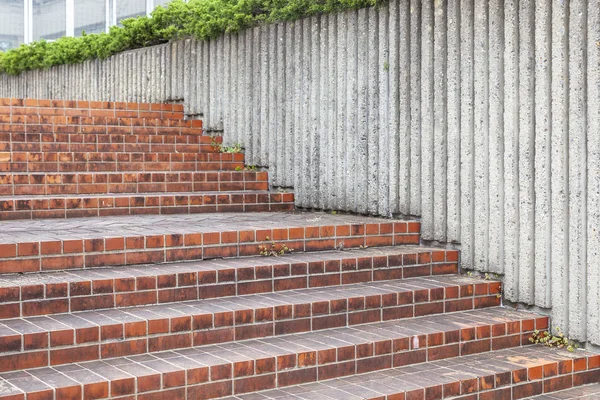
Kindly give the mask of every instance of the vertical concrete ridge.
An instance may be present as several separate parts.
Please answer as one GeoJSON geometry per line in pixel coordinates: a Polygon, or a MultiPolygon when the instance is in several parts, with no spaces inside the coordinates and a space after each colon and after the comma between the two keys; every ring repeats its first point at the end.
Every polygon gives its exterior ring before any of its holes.
{"type": "Polygon", "coordinates": [[[369,167],[368,150],[368,136],[369,132],[368,117],[369,113],[368,106],[369,97],[368,86],[368,76],[370,52],[368,37],[369,28],[368,13],[367,9],[358,9],[357,26],[357,54],[355,59],[357,62],[357,86],[356,119],[356,146],[354,151],[355,155],[355,178],[356,183],[355,202],[355,207],[358,213],[367,213],[368,209],[367,203],[369,179],[368,172],[369,167]]]}
{"type": "Polygon", "coordinates": [[[389,6],[389,54],[388,58],[389,94],[388,126],[390,146],[389,167],[389,205],[391,213],[410,214],[411,179],[411,109],[412,105],[411,86],[411,60],[410,56],[411,42],[411,10],[409,1],[402,2],[391,2],[389,6]]]}
{"type": "Polygon", "coordinates": [[[551,160],[552,182],[552,251],[551,255],[552,263],[551,303],[553,308],[554,324],[568,330],[569,294],[569,205],[569,127],[568,123],[569,91],[568,71],[569,67],[568,40],[567,33],[569,29],[569,8],[568,3],[552,2],[552,79],[554,83],[552,87],[552,131],[551,140],[552,156],[551,160]]]}
{"type": "Polygon", "coordinates": [[[321,208],[323,199],[321,195],[324,189],[321,180],[320,173],[320,162],[319,158],[320,136],[324,119],[322,119],[320,110],[323,105],[320,101],[321,90],[320,81],[321,80],[320,67],[321,51],[320,42],[322,38],[320,34],[321,26],[319,17],[312,17],[308,19],[309,24],[306,37],[310,39],[306,46],[311,49],[307,52],[310,56],[310,62],[308,66],[309,76],[307,84],[308,94],[308,112],[307,125],[308,141],[307,146],[309,170],[307,188],[310,187],[309,203],[315,207],[321,208]]]}
{"type": "Polygon", "coordinates": [[[367,168],[367,176],[366,211],[370,214],[385,214],[385,210],[380,211],[379,202],[379,169],[387,169],[387,165],[381,165],[380,162],[384,162],[385,158],[380,158],[380,151],[382,147],[388,148],[384,145],[380,147],[380,140],[386,141],[384,131],[380,131],[380,117],[383,105],[380,100],[381,91],[386,91],[387,87],[380,86],[380,77],[384,73],[379,69],[383,70],[385,61],[381,59],[380,46],[386,40],[379,40],[379,30],[385,28],[385,20],[383,25],[379,25],[379,14],[378,9],[368,8],[367,27],[368,31],[367,36],[368,48],[367,71],[366,75],[367,89],[367,148],[366,152],[367,156],[366,164],[367,168]],[[379,41],[379,46],[375,45],[379,41]]]}
{"type": "Polygon", "coordinates": [[[410,104],[411,124],[410,157],[411,161],[410,166],[410,201],[408,214],[413,215],[421,215],[421,177],[422,173],[421,158],[421,128],[422,124],[421,119],[421,43],[422,39],[421,10],[421,1],[417,0],[410,0],[410,96],[411,100],[410,104]]]}
{"type": "Polygon", "coordinates": [[[488,150],[489,154],[489,190],[488,194],[489,210],[489,224],[488,235],[489,239],[488,270],[494,272],[500,273],[504,272],[504,177],[504,49],[504,0],[489,0],[489,73],[488,84],[489,110],[488,114],[489,118],[488,126],[489,132],[488,150]]]}
{"type": "Polygon", "coordinates": [[[519,89],[520,85],[519,64],[519,15],[518,0],[505,0],[504,5],[504,103],[503,113],[504,135],[504,210],[504,235],[503,247],[504,253],[505,295],[511,300],[518,299],[519,263],[519,227],[520,223],[519,204],[519,139],[520,133],[519,128],[520,108],[519,89]]]}
{"type": "MultiPolygon", "coordinates": [[[[587,2],[583,0],[574,0],[569,3],[569,64],[568,71],[569,93],[568,127],[569,193],[569,280],[570,284],[569,297],[569,328],[570,336],[577,340],[585,340],[587,328],[587,310],[588,306],[587,291],[588,278],[587,247],[587,154],[587,144],[585,132],[587,132],[587,48],[587,2]]],[[[600,132],[589,131],[591,135],[596,135],[600,132]]]]}
{"type": "Polygon", "coordinates": [[[551,3],[543,0],[536,0],[535,4],[535,265],[535,303],[545,307],[550,307],[550,296],[551,274],[550,270],[551,262],[551,195],[550,191],[551,187],[550,176],[551,172],[550,159],[551,142],[551,86],[552,82],[551,71],[551,12],[552,14],[551,3]]]}
{"type": "Polygon", "coordinates": [[[358,179],[356,158],[357,150],[358,114],[358,105],[357,101],[358,95],[358,52],[357,48],[358,44],[358,29],[357,25],[358,15],[358,11],[349,11],[347,21],[346,65],[347,69],[346,76],[346,110],[347,110],[345,127],[348,133],[344,153],[346,167],[345,176],[345,205],[342,209],[354,209],[358,211],[356,196],[357,188],[357,184],[356,180],[358,179]]]}
{"type": "Polygon", "coordinates": [[[434,54],[435,50],[434,35],[434,0],[423,2],[421,13],[421,90],[420,94],[421,102],[421,196],[422,236],[424,240],[434,240],[434,168],[435,151],[434,144],[435,119],[434,112],[434,54]]]}
{"type": "Polygon", "coordinates": [[[474,226],[474,252],[473,267],[481,272],[487,270],[489,263],[489,196],[489,148],[488,144],[489,136],[489,103],[488,82],[489,74],[488,70],[489,56],[488,49],[489,45],[488,31],[489,27],[488,16],[488,0],[483,0],[474,2],[474,92],[474,157],[475,170],[474,183],[474,213],[478,221],[474,226]]]}
{"type": "Polygon", "coordinates": [[[447,23],[447,127],[447,154],[446,177],[447,184],[446,215],[446,241],[458,243],[461,241],[461,173],[460,169],[461,159],[461,69],[460,61],[461,57],[461,0],[448,0],[447,23]]]}
{"type": "Polygon", "coordinates": [[[460,129],[461,135],[460,139],[461,179],[460,183],[461,199],[461,214],[460,224],[461,228],[460,239],[463,250],[461,257],[461,265],[466,268],[471,268],[474,264],[474,180],[475,169],[474,158],[474,30],[474,0],[461,0],[460,7],[460,39],[461,44],[460,53],[460,69],[461,73],[460,80],[461,89],[460,106],[460,129]]]}
{"type": "MultiPolygon", "coordinates": [[[[377,64],[378,80],[375,84],[378,96],[378,103],[379,109],[377,125],[377,134],[376,138],[378,147],[378,159],[374,173],[377,181],[377,191],[371,195],[374,196],[373,202],[378,215],[392,216],[390,204],[391,195],[390,194],[391,189],[390,169],[397,169],[397,165],[391,166],[391,152],[397,153],[397,145],[391,138],[397,130],[389,130],[390,110],[390,97],[389,93],[390,85],[390,66],[389,59],[390,35],[389,30],[390,8],[379,8],[376,22],[378,29],[377,36],[374,40],[379,43],[377,64]]],[[[397,179],[394,184],[397,192],[397,179]]],[[[397,200],[397,193],[393,196],[397,200]]],[[[395,164],[397,164],[397,154],[396,156],[395,164]]]]}
{"type": "Polygon", "coordinates": [[[588,302],[587,315],[587,340],[595,344],[600,344],[600,268],[597,268],[600,264],[600,135],[589,134],[593,132],[600,132],[600,80],[600,0],[589,0],[587,7],[587,103],[587,147],[588,175],[587,198],[586,203],[588,208],[587,217],[587,298],[588,302]]]}
{"type": "Polygon", "coordinates": [[[448,8],[447,1],[434,1],[434,33],[433,98],[433,170],[432,182],[434,186],[432,189],[433,195],[431,212],[433,217],[433,239],[445,243],[447,239],[447,203],[448,129],[448,95],[447,91],[448,81],[448,54],[447,33],[448,18],[447,14],[448,8]]]}
{"type": "Polygon", "coordinates": [[[330,14],[327,18],[327,33],[326,44],[321,43],[325,53],[326,59],[322,59],[322,64],[327,70],[327,75],[324,79],[327,90],[326,102],[327,124],[323,133],[328,146],[327,151],[320,149],[321,153],[321,158],[327,160],[327,195],[325,199],[324,207],[328,209],[337,210],[337,185],[339,152],[336,121],[338,112],[337,82],[338,66],[337,62],[339,49],[337,41],[337,16],[330,14]]]}
{"type": "Polygon", "coordinates": [[[519,0],[519,39],[520,43],[519,62],[520,91],[519,96],[519,202],[520,229],[519,240],[519,263],[518,296],[515,300],[534,304],[535,258],[535,177],[534,173],[535,149],[535,63],[535,5],[534,0],[519,0]]]}
{"type": "Polygon", "coordinates": [[[335,204],[334,208],[341,210],[346,208],[346,177],[347,173],[346,142],[349,120],[349,116],[347,113],[348,88],[347,67],[348,54],[347,36],[348,24],[348,13],[341,13],[336,16],[337,59],[336,62],[336,114],[335,133],[336,145],[335,196],[334,200],[335,204]]]}

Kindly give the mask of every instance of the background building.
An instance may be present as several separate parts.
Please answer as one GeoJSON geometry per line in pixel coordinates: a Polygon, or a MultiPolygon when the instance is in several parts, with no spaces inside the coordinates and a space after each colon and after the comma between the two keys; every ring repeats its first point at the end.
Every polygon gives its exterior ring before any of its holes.
{"type": "Polygon", "coordinates": [[[80,36],[82,32],[91,33],[107,32],[110,26],[119,24],[123,19],[148,14],[157,6],[166,4],[170,0],[0,0],[0,49],[5,51],[18,46],[23,43],[28,43],[42,39],[53,40],[63,36],[80,36]]]}

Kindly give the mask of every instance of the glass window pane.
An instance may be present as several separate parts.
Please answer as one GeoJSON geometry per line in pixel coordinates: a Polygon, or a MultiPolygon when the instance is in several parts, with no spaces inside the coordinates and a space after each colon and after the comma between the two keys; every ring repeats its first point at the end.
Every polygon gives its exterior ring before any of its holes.
{"type": "Polygon", "coordinates": [[[117,23],[120,24],[123,19],[125,19],[142,15],[146,15],[146,0],[116,0],[116,7],[117,23]]]}
{"type": "Polygon", "coordinates": [[[5,51],[12,48],[18,47],[24,40],[24,4],[23,0],[0,0],[0,51],[5,51]]]}
{"type": "Polygon", "coordinates": [[[154,5],[155,7],[160,6],[166,7],[167,5],[171,0],[154,0],[154,5]]]}
{"type": "Polygon", "coordinates": [[[66,35],[66,0],[33,0],[33,40],[36,41],[41,39],[54,40],[66,35]]]}
{"type": "Polygon", "coordinates": [[[105,32],[106,24],[106,2],[102,0],[74,0],[74,33],[76,37],[81,35],[83,31],[88,34],[105,32]]]}

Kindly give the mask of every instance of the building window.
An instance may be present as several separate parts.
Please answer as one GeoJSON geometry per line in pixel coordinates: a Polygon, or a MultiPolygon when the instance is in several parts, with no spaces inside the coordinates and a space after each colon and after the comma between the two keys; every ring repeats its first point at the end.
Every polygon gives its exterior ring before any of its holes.
{"type": "Polygon", "coordinates": [[[5,51],[17,47],[21,44],[41,40],[52,41],[64,36],[80,36],[84,33],[89,34],[107,32],[110,26],[121,25],[122,20],[138,16],[149,15],[156,6],[165,6],[172,0],[0,0],[0,51],[5,51]]]}
{"type": "Polygon", "coordinates": [[[5,51],[17,47],[24,42],[24,4],[23,0],[0,0],[0,51],[5,51]]]}
{"type": "Polygon", "coordinates": [[[170,3],[171,0],[154,0],[154,7],[161,6],[162,6],[166,8],[167,4],[170,3]]]}
{"type": "Polygon", "coordinates": [[[74,0],[74,36],[81,36],[84,31],[87,34],[106,32],[107,23],[106,18],[107,13],[106,6],[106,2],[101,0],[74,0]]]}
{"type": "Polygon", "coordinates": [[[66,0],[33,0],[32,5],[32,30],[32,39],[35,41],[43,39],[48,40],[55,40],[66,35],[66,0]]]}
{"type": "Polygon", "coordinates": [[[114,0],[116,11],[117,24],[121,24],[122,20],[129,18],[145,15],[147,15],[146,0],[131,0],[127,1],[121,0],[114,0]]]}

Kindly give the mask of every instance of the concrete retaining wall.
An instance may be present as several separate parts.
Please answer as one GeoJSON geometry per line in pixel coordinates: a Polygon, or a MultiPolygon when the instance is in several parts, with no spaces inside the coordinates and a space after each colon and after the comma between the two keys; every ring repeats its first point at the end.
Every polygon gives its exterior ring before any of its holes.
{"type": "Polygon", "coordinates": [[[305,19],[297,22],[259,27],[206,42],[187,40],[120,54],[105,60],[0,78],[0,97],[19,97],[140,101],[144,102],[185,100],[186,113],[202,115],[209,130],[224,130],[225,142],[245,144],[249,164],[269,166],[273,186],[295,186],[297,206],[354,211],[358,213],[420,215],[423,221],[423,239],[461,244],[463,267],[504,274],[507,299],[553,309],[554,325],[562,327],[572,338],[600,345],[600,88],[600,0],[392,0],[387,6],[305,19]]]}

